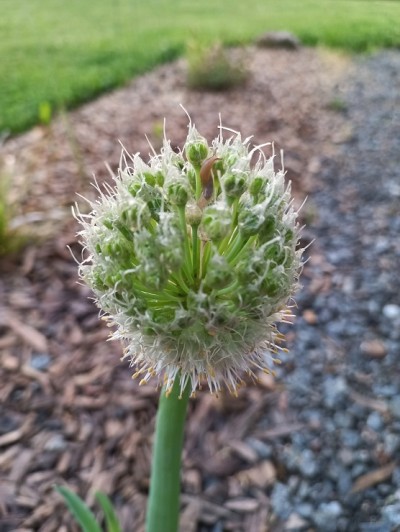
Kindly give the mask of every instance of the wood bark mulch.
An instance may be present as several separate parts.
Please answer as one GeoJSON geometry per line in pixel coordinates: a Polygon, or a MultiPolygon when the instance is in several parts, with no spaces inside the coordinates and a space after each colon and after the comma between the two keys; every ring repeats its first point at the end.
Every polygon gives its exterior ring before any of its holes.
{"type": "MultiPolygon", "coordinates": [[[[292,180],[298,205],[316,184],[321,165],[352,132],[344,113],[334,109],[341,81],[352,67],[350,58],[333,53],[303,48],[297,51],[247,49],[246,53],[250,76],[246,85],[219,94],[186,89],[184,60],[161,67],[126,86],[53,121],[49,127],[38,127],[21,136],[8,140],[0,149],[3,173],[12,179],[11,199],[19,210],[12,224],[25,228],[32,240],[17,257],[1,258],[0,303],[0,531],[57,532],[78,530],[53,486],[64,484],[75,490],[92,506],[96,489],[104,491],[113,499],[124,530],[142,531],[148,486],[151,445],[158,392],[153,386],[140,387],[130,379],[131,370],[119,361],[121,346],[107,340],[109,331],[99,319],[88,289],[77,282],[77,267],[67,246],[79,257],[80,252],[75,235],[77,228],[69,210],[79,194],[95,197],[90,182],[94,173],[99,183],[108,178],[104,160],[115,170],[121,150],[118,140],[131,152],[149,153],[145,133],[157,150],[160,145],[165,116],[168,136],[174,145],[182,145],[187,131],[187,118],[178,104],[184,105],[202,134],[212,140],[218,133],[219,112],[225,125],[243,132],[243,137],[253,134],[255,144],[274,140],[277,153],[283,147],[288,178],[292,180]]],[[[204,392],[191,402],[186,431],[183,473],[181,531],[210,530],[220,522],[218,530],[267,531],[273,520],[269,505],[268,488],[286,473],[278,468],[266,451],[268,440],[302,429],[288,410],[284,383],[262,375],[258,387],[250,384],[240,392],[238,400],[227,395],[217,399],[204,392]]],[[[312,216],[312,204],[305,209],[305,216],[312,216]]]]}

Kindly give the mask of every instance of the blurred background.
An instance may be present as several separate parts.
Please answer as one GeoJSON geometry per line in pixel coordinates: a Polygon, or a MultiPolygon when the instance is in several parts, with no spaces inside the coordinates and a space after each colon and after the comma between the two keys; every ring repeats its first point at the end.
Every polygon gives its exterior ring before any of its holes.
{"type": "Polygon", "coordinates": [[[121,346],[107,341],[109,331],[99,319],[89,290],[77,283],[77,266],[68,248],[79,258],[81,252],[70,207],[76,202],[86,208],[79,195],[94,198],[93,174],[99,183],[111,180],[107,166],[116,171],[122,145],[130,152],[150,153],[147,137],[157,151],[161,146],[166,119],[166,136],[177,149],[186,137],[188,120],[180,105],[188,111],[200,132],[210,140],[218,134],[219,113],[224,125],[252,136],[254,144],[274,141],[276,151],[284,149],[284,164],[298,206],[302,205],[303,243],[308,246],[295,324],[285,329],[289,346],[275,379],[261,374],[259,384],[248,383],[237,398],[200,393],[190,406],[183,463],[181,532],[266,531],[301,530],[383,532],[400,529],[400,279],[400,3],[396,1],[352,0],[265,0],[202,2],[151,0],[145,2],[124,0],[89,2],[46,0],[15,3],[1,0],[0,35],[0,531],[77,531],[54,485],[69,485],[97,511],[93,492],[101,489],[113,500],[124,531],[142,530],[149,478],[151,444],[158,394],[154,386],[139,387],[130,377],[132,370],[120,362],[121,346]]]}

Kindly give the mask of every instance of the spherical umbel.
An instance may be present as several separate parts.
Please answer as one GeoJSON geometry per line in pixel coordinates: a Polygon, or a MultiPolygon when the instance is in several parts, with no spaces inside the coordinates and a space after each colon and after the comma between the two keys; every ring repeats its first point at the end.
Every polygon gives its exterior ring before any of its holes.
{"type": "Polygon", "coordinates": [[[142,383],[157,375],[170,388],[178,375],[182,391],[190,380],[193,393],[204,380],[212,392],[218,392],[224,383],[234,394],[245,373],[255,378],[259,369],[270,373],[283,338],[275,326],[290,314],[287,304],[297,287],[299,274],[302,265],[297,214],[293,207],[289,185],[285,185],[284,171],[274,171],[274,157],[267,158],[259,148],[249,149],[249,138],[243,142],[239,133],[224,141],[221,133],[209,146],[191,123],[184,148],[177,154],[166,140],[160,154],[152,156],[148,165],[136,154],[128,165],[120,167],[113,189],[109,188],[93,203],[90,215],[76,215],[83,227],[79,234],[89,255],[80,266],[80,275],[96,294],[98,305],[117,329],[112,337],[124,340],[126,353],[142,383]],[[252,166],[251,160],[258,150],[259,160],[252,166]]]}

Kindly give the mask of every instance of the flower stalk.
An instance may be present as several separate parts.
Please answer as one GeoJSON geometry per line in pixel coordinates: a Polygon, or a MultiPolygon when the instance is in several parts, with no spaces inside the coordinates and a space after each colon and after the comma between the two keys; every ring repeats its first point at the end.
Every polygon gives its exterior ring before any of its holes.
{"type": "Polygon", "coordinates": [[[146,532],[177,532],[179,519],[180,493],[180,476],[181,456],[183,444],[185,419],[191,388],[191,384],[187,383],[185,388],[181,393],[181,388],[177,377],[171,390],[167,390],[165,386],[161,391],[157,415],[153,453],[149,496],[146,521],[146,532]]]}
{"type": "Polygon", "coordinates": [[[250,138],[243,140],[238,132],[226,140],[221,128],[220,135],[209,145],[190,122],[187,140],[182,151],[175,152],[166,138],[159,154],[154,153],[147,165],[138,154],[131,157],[124,152],[114,187],[106,186],[104,191],[98,188],[100,198],[91,204],[91,214],[76,214],[83,227],[80,234],[87,256],[80,265],[80,276],[94,291],[99,306],[115,329],[112,337],[125,341],[125,355],[135,368],[134,377],[144,384],[154,377],[163,384],[157,417],[146,525],[147,532],[176,532],[178,528],[181,456],[188,397],[205,384],[211,393],[219,394],[224,387],[235,396],[245,374],[256,382],[261,371],[274,374],[272,366],[279,363],[278,356],[283,338],[275,323],[286,322],[291,313],[288,305],[297,288],[302,262],[297,216],[283,170],[274,170],[274,153],[268,159],[260,147],[249,148],[250,138]]]}

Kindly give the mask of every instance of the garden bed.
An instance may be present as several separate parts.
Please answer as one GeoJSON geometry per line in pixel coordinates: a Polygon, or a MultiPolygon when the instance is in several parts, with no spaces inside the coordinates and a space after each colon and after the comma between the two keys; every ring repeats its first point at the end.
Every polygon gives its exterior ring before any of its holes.
{"type": "MultiPolygon", "coordinates": [[[[187,131],[187,117],[180,107],[182,103],[201,133],[209,139],[218,135],[219,113],[225,126],[241,131],[244,137],[254,134],[254,145],[274,140],[276,154],[284,148],[287,177],[292,180],[297,204],[311,196],[302,214],[310,227],[304,234],[305,243],[315,238],[323,214],[316,200],[327,168],[338,170],[344,147],[355,143],[355,127],[360,127],[362,118],[350,114],[346,102],[349,84],[363,60],[319,50],[246,50],[250,77],[245,85],[219,94],[186,89],[184,61],[161,67],[119,90],[58,118],[49,127],[38,127],[5,143],[0,152],[4,173],[12,177],[12,195],[20,204],[18,223],[28,226],[40,240],[28,245],[19,256],[2,258],[0,292],[0,401],[3,407],[0,417],[0,470],[0,530],[55,532],[74,530],[70,515],[53,488],[55,484],[67,484],[92,504],[94,490],[103,490],[113,499],[124,530],[142,531],[149,477],[150,453],[158,391],[152,386],[139,387],[126,363],[120,363],[121,345],[106,341],[109,331],[100,320],[87,288],[77,283],[77,267],[67,246],[78,256],[77,227],[69,208],[78,199],[76,192],[92,199],[95,193],[90,184],[95,173],[98,183],[110,178],[104,162],[116,169],[121,150],[118,140],[130,152],[150,153],[145,134],[157,150],[160,146],[166,117],[166,134],[174,146],[181,146],[187,131]]],[[[293,506],[290,512],[279,511],[276,486],[290,486],[304,478],[312,483],[323,482],[325,471],[310,472],[303,463],[295,474],[283,457],[297,435],[323,429],[312,416],[308,420],[296,410],[296,393],[287,383],[296,366],[296,360],[289,357],[277,380],[264,375],[257,386],[251,383],[234,398],[228,395],[216,398],[203,391],[191,402],[183,460],[182,531],[252,531],[302,529],[318,525],[293,506]]],[[[319,330],[324,338],[324,370],[331,376],[346,375],[347,361],[336,338],[330,343],[312,299],[331,295],[341,266],[328,258],[323,243],[313,244],[311,261],[305,266],[304,281],[306,288],[299,303],[299,323],[319,330]]],[[[354,378],[355,389],[346,391],[350,403],[368,403],[366,408],[381,415],[387,425],[393,418],[388,400],[366,392],[365,383],[371,378],[369,365],[354,378]]],[[[354,479],[378,470],[378,476],[358,485],[350,477],[349,493],[353,487],[359,494],[381,482],[389,484],[397,465],[392,455],[383,453],[354,479]]],[[[386,345],[375,338],[365,357],[388,359],[386,345]]],[[[364,521],[379,519],[378,507],[372,505],[359,514],[364,521]]],[[[291,346],[300,340],[300,327],[287,331],[291,346]]],[[[314,506],[346,498],[338,493],[314,506]]],[[[349,519],[336,530],[354,530],[349,519]]],[[[395,436],[399,429],[384,425],[395,436]]],[[[346,509],[338,518],[351,516],[346,509]]],[[[312,453],[319,452],[315,441],[312,453]]],[[[340,223],[340,208],[335,219],[340,223]]]]}

